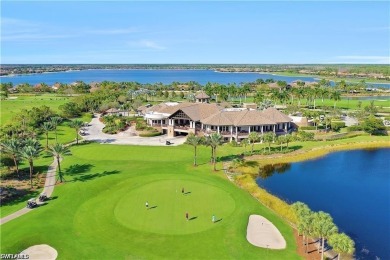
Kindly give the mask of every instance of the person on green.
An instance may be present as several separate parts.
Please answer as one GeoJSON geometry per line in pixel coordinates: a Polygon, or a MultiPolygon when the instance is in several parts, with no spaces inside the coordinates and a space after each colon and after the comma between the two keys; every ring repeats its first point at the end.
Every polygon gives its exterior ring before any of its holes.
{"type": "Polygon", "coordinates": [[[150,208],[149,207],[149,205],[147,201],[146,200],[145,207],[146,205],[146,209],[150,208]]]}
{"type": "Polygon", "coordinates": [[[214,213],[212,216],[212,222],[215,223],[216,219],[214,213]]]}

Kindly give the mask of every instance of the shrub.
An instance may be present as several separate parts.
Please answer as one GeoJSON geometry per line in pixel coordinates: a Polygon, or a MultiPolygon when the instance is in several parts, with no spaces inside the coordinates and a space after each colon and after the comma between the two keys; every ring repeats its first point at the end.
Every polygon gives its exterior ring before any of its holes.
{"type": "Polygon", "coordinates": [[[347,130],[347,132],[360,131],[362,131],[363,130],[361,126],[359,125],[352,125],[354,126],[350,126],[346,128],[347,130]]]}
{"type": "Polygon", "coordinates": [[[140,133],[139,136],[142,137],[152,137],[161,135],[163,133],[161,133],[157,131],[156,132],[152,132],[140,133]]]}
{"type": "Polygon", "coordinates": [[[332,121],[331,124],[331,129],[334,131],[338,132],[341,128],[345,127],[345,122],[339,121],[332,121]]]}
{"type": "Polygon", "coordinates": [[[298,128],[301,130],[316,130],[316,127],[314,126],[303,126],[298,128]]]}
{"type": "Polygon", "coordinates": [[[235,147],[239,147],[240,145],[236,142],[238,141],[232,140],[229,144],[230,146],[235,147]]]}
{"type": "Polygon", "coordinates": [[[298,139],[298,140],[303,141],[310,141],[314,140],[314,133],[310,132],[303,131],[299,131],[297,135],[298,139]]]}

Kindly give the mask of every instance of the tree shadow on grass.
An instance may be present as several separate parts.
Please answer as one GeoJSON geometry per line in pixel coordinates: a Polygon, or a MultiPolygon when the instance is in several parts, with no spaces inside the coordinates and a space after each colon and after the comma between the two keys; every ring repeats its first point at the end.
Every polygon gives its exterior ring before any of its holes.
{"type": "Polygon", "coordinates": [[[87,172],[91,170],[93,166],[92,164],[75,164],[70,166],[66,169],[65,170],[65,174],[68,175],[74,175],[83,173],[87,172]]]}
{"type": "Polygon", "coordinates": [[[116,170],[112,170],[114,171],[105,171],[101,173],[99,173],[87,174],[76,177],[72,180],[74,182],[79,181],[84,182],[95,179],[101,177],[107,176],[120,173],[120,171],[116,170]]]}
{"type": "Polygon", "coordinates": [[[218,161],[231,161],[235,159],[242,159],[243,157],[243,155],[239,154],[235,154],[233,155],[234,154],[230,155],[224,156],[218,158],[218,161]]]}
{"type": "Polygon", "coordinates": [[[13,196],[7,199],[1,201],[1,206],[11,206],[20,203],[24,201],[27,203],[27,200],[32,198],[36,198],[40,192],[41,191],[36,190],[30,191],[32,190],[23,189],[25,190],[20,190],[18,193],[20,192],[22,194],[15,194],[15,196],[13,196]]]}

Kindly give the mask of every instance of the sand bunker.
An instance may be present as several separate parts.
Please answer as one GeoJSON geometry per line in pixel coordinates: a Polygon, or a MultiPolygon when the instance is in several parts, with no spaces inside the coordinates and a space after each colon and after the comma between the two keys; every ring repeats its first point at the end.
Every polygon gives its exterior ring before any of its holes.
{"type": "Polygon", "coordinates": [[[43,245],[45,244],[41,245],[38,245],[32,246],[28,248],[21,252],[21,254],[24,254],[29,255],[29,260],[54,260],[56,259],[58,254],[56,250],[48,245],[43,245]]]}
{"type": "Polygon", "coordinates": [[[286,242],[285,240],[279,231],[270,221],[263,217],[259,215],[250,215],[248,224],[247,229],[247,238],[248,242],[255,246],[264,248],[275,249],[282,249],[286,248],[286,242]]]}

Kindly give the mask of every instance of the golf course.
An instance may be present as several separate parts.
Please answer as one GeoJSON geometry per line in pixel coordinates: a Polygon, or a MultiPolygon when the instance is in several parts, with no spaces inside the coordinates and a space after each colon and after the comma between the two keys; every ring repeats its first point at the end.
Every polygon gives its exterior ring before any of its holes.
{"type": "MultiPolygon", "coordinates": [[[[248,193],[240,189],[228,180],[223,173],[222,164],[219,164],[215,173],[209,163],[210,149],[204,146],[198,149],[198,167],[192,167],[193,149],[186,145],[171,147],[122,146],[91,143],[71,147],[72,155],[64,157],[61,166],[65,175],[66,182],[56,186],[51,199],[44,205],[1,226],[1,253],[18,253],[31,246],[46,243],[58,251],[58,259],[134,259],[178,258],[185,259],[256,259],[260,258],[275,259],[298,259],[292,228],[267,208],[263,206],[248,193]],[[273,250],[256,247],[250,244],[245,238],[248,219],[251,214],[262,215],[273,223],[279,230],[287,242],[287,248],[283,250],[273,250]],[[212,221],[213,214],[216,221],[212,221]]],[[[1,210],[7,210],[7,206],[3,206],[1,210]]],[[[21,201],[20,208],[24,205],[21,201]]]]}

